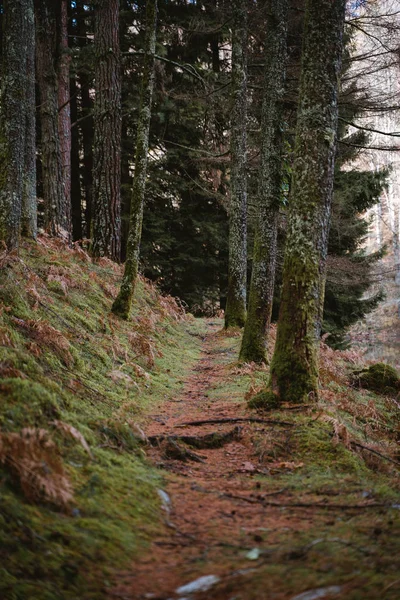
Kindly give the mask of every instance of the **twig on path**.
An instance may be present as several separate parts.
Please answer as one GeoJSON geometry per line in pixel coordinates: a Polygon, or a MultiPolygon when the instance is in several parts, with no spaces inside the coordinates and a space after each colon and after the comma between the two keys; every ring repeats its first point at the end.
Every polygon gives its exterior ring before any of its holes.
{"type": "Polygon", "coordinates": [[[301,404],[303,405],[287,406],[282,406],[275,410],[277,410],[277,411],[296,410],[301,410],[311,408],[316,408],[316,404],[301,404]]]}
{"type": "Polygon", "coordinates": [[[400,463],[397,461],[388,456],[383,454],[376,450],[366,446],[354,441],[352,441],[350,445],[355,446],[367,451],[368,451],[386,460],[400,467],[400,463]]]}
{"type": "Polygon", "coordinates": [[[386,592],[388,590],[392,587],[399,583],[400,583],[400,579],[398,579],[392,582],[383,589],[382,592],[386,592]]]}
{"type": "Polygon", "coordinates": [[[255,498],[251,498],[228,493],[224,493],[223,496],[229,498],[241,500],[250,503],[255,504],[259,503],[265,506],[288,508],[296,507],[307,508],[339,509],[363,509],[389,507],[392,506],[387,503],[383,503],[355,504],[350,505],[342,504],[335,504],[313,503],[282,503],[267,501],[265,501],[263,497],[255,498]]]}
{"type": "Polygon", "coordinates": [[[261,423],[275,425],[289,426],[293,427],[297,425],[296,423],[289,422],[278,420],[270,419],[266,419],[251,417],[245,417],[241,418],[221,418],[201,420],[190,421],[178,424],[173,427],[197,426],[195,425],[218,424],[231,423],[244,422],[248,422],[261,423]]]}

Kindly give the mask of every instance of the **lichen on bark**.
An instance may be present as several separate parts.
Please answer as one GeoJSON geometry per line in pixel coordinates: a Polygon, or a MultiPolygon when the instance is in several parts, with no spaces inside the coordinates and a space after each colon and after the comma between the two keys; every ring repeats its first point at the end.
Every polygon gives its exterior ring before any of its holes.
{"type": "Polygon", "coordinates": [[[231,157],[230,183],[231,193],[229,209],[229,255],[227,300],[225,314],[225,328],[236,326],[243,327],[246,317],[247,242],[247,175],[246,170],[247,156],[246,143],[247,111],[247,0],[233,0],[232,5],[233,24],[232,29],[232,92],[233,104],[231,122],[231,143],[230,147],[231,157]]]}
{"type": "Polygon", "coordinates": [[[272,309],[276,264],[278,217],[281,193],[283,136],[282,115],[282,99],[285,83],[288,4],[288,0],[270,0],[267,4],[268,16],[265,46],[265,68],[261,124],[262,138],[258,193],[255,199],[256,205],[256,218],[252,274],[250,287],[248,311],[239,357],[239,361],[261,363],[266,362],[266,346],[272,309]]]}
{"type": "Polygon", "coordinates": [[[133,186],[126,254],[126,259],[123,278],[119,293],[112,306],[112,312],[122,318],[127,319],[129,315],[135,288],[138,271],[145,194],[151,112],[154,81],[154,69],[156,38],[157,8],[157,0],[148,0],[146,7],[146,31],[142,80],[140,98],[140,106],[137,130],[137,137],[133,186]]]}
{"type": "Polygon", "coordinates": [[[276,344],[271,366],[270,390],[282,400],[294,402],[316,399],[318,394],[318,351],[321,326],[325,277],[325,268],[331,204],[338,110],[337,98],[342,54],[345,5],[345,0],[307,0],[306,9],[299,105],[287,237],[283,273],[283,281],[276,344]]]}

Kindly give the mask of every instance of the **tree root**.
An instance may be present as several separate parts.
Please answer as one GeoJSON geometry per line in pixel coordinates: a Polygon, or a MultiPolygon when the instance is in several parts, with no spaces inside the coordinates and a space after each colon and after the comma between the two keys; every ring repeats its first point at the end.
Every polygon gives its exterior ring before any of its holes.
{"type": "Polygon", "coordinates": [[[243,501],[253,504],[262,504],[262,506],[292,508],[315,508],[340,510],[342,509],[346,510],[355,509],[386,508],[391,508],[391,503],[384,503],[372,502],[368,504],[338,504],[316,503],[294,502],[282,502],[282,503],[265,500],[261,494],[258,498],[253,498],[227,493],[221,494],[225,497],[243,501]]]}
{"type": "Polygon", "coordinates": [[[214,432],[201,436],[194,436],[182,435],[178,436],[172,435],[150,436],[148,439],[151,445],[156,445],[165,440],[171,440],[177,443],[184,443],[191,447],[198,449],[208,449],[219,448],[232,441],[239,440],[242,436],[242,429],[240,426],[236,426],[231,430],[225,433],[214,432]]]}
{"type": "Polygon", "coordinates": [[[266,419],[251,417],[244,417],[240,418],[221,418],[202,420],[194,421],[190,421],[175,425],[175,427],[196,426],[198,425],[217,424],[247,422],[261,423],[273,425],[291,426],[292,427],[296,426],[296,423],[283,421],[279,420],[270,419],[266,419]]]}
{"type": "Polygon", "coordinates": [[[354,446],[367,451],[376,455],[398,466],[400,466],[400,462],[397,461],[388,456],[383,454],[376,450],[363,445],[357,442],[353,441],[351,441],[349,445],[354,446]]]}
{"type": "Polygon", "coordinates": [[[179,460],[183,462],[192,461],[194,462],[205,463],[205,458],[179,445],[175,440],[171,438],[166,438],[164,446],[164,456],[168,459],[179,460]]]}

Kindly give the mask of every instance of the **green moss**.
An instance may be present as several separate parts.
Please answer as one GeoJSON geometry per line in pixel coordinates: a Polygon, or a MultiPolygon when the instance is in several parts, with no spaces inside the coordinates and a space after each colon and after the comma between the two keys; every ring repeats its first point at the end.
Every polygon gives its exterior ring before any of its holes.
{"type": "Polygon", "coordinates": [[[257,364],[267,363],[266,346],[265,319],[258,317],[254,310],[251,311],[251,307],[249,307],[249,314],[244,329],[242,342],[240,350],[239,359],[240,362],[254,362],[257,364]]]}
{"type": "Polygon", "coordinates": [[[291,327],[289,323],[283,322],[278,327],[277,341],[273,357],[271,362],[269,387],[277,394],[279,395],[282,401],[296,403],[309,402],[312,397],[316,400],[318,388],[318,376],[315,356],[316,350],[311,341],[303,340],[297,350],[290,348],[291,344],[285,334],[286,329],[291,327]]]}
{"type": "Polygon", "coordinates": [[[27,379],[10,378],[1,380],[0,387],[1,408],[0,417],[0,427],[7,432],[29,426],[39,427],[46,423],[51,419],[57,419],[60,415],[60,408],[55,394],[49,391],[41,384],[27,379]]]}
{"type": "Polygon", "coordinates": [[[1,301],[8,307],[0,315],[0,332],[3,352],[1,365],[3,377],[0,383],[0,432],[18,431],[27,426],[45,428],[55,442],[74,490],[75,502],[64,515],[41,504],[30,505],[8,477],[7,469],[1,464],[0,492],[0,597],[18,600],[74,600],[78,598],[98,600],[106,595],[107,580],[111,569],[121,566],[142,550],[149,536],[163,524],[157,490],[162,485],[159,474],[147,464],[131,424],[136,424],[146,407],[176,395],[188,370],[199,355],[202,324],[196,321],[177,321],[164,310],[156,291],[139,280],[131,322],[127,323],[110,316],[111,301],[109,290],[104,292],[99,282],[118,283],[121,275],[110,268],[83,261],[71,250],[58,247],[54,251],[37,244],[23,243],[20,254],[20,260],[1,272],[1,301]],[[30,319],[52,325],[68,342],[72,363],[62,361],[52,346],[39,338],[33,340],[13,318],[30,319]],[[47,282],[48,266],[56,264],[73,283],[65,297],[56,281],[47,282]],[[55,426],[55,419],[70,425],[84,436],[93,456],[93,461],[80,441],[55,426]],[[42,303],[35,307],[25,284],[27,271],[31,274],[42,303]],[[135,334],[140,334],[149,344],[148,354],[135,346],[135,334]],[[144,378],[137,374],[135,365],[141,366],[148,374],[144,378]],[[125,374],[129,378],[113,379],[113,372],[125,374]]]}
{"type": "Polygon", "coordinates": [[[142,443],[142,439],[136,430],[136,433],[128,423],[119,421],[107,421],[104,423],[100,424],[99,429],[100,432],[109,443],[122,450],[129,451],[138,451],[142,443]]]}
{"type": "Polygon", "coordinates": [[[315,422],[304,427],[298,432],[296,453],[300,458],[312,464],[312,468],[322,468],[326,469],[330,472],[339,472],[343,475],[344,473],[359,474],[367,475],[368,470],[362,458],[356,453],[342,443],[335,443],[332,437],[332,426],[328,423],[323,423],[315,422]]]}
{"type": "Polygon", "coordinates": [[[248,405],[249,408],[265,410],[265,411],[277,409],[281,406],[281,401],[279,397],[271,391],[266,390],[258,393],[252,398],[249,400],[248,405]]]}
{"type": "Polygon", "coordinates": [[[358,373],[358,380],[361,386],[365,388],[381,394],[388,395],[396,394],[400,389],[400,379],[396,370],[396,369],[389,365],[384,363],[376,363],[360,373],[358,373]]]}

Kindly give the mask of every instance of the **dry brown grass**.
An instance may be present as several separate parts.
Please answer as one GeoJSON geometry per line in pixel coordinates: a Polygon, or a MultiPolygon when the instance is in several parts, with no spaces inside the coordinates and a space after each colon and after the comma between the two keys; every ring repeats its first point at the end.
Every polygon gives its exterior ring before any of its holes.
{"type": "Polygon", "coordinates": [[[67,508],[73,499],[73,490],[63,466],[61,459],[58,455],[56,445],[51,439],[47,430],[34,428],[23,428],[20,433],[0,433],[0,463],[4,464],[18,482],[26,498],[31,501],[47,501],[63,509],[67,508]]]}
{"type": "Polygon", "coordinates": [[[72,366],[74,361],[70,349],[70,342],[63,336],[61,332],[53,327],[45,321],[32,319],[26,320],[20,319],[15,317],[11,317],[12,321],[16,324],[19,329],[24,331],[28,337],[36,342],[39,347],[42,345],[46,346],[51,350],[68,366],[72,366]]]}

